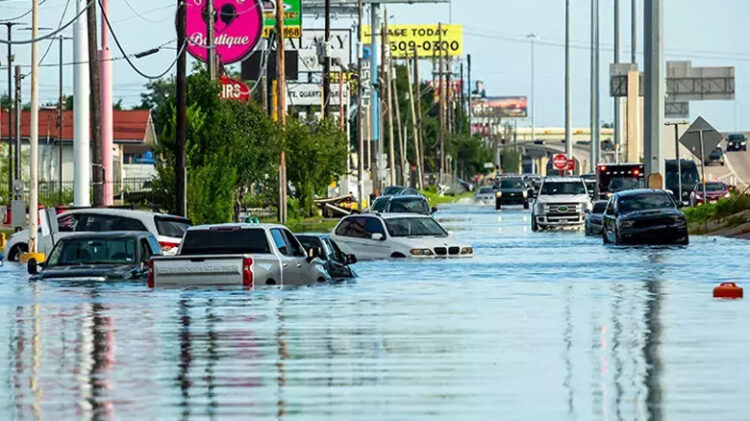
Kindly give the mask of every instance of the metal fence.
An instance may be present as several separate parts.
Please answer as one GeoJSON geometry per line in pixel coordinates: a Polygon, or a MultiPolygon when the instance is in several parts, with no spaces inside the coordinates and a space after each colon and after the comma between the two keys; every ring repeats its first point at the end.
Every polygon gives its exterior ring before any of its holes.
{"type": "MultiPolygon", "coordinates": [[[[120,200],[126,203],[142,203],[150,201],[152,180],[151,178],[127,178],[122,180],[111,183],[115,200],[120,200]]],[[[61,183],[57,181],[43,181],[39,183],[39,192],[40,202],[47,205],[56,204],[67,204],[73,201],[74,182],[70,181],[64,181],[61,183]]],[[[97,187],[101,187],[103,183],[92,183],[90,185],[90,193],[93,199],[94,192],[97,187]]]]}

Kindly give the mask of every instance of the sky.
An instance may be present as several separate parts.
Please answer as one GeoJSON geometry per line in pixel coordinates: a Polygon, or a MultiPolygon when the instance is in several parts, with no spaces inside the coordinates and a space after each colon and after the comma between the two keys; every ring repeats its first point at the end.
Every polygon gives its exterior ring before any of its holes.
{"type": "MultiPolygon", "coordinates": [[[[472,80],[483,80],[489,96],[531,95],[531,47],[525,36],[533,32],[538,37],[535,50],[535,95],[530,104],[535,110],[535,126],[540,127],[562,127],[564,115],[564,0],[453,0],[452,4],[393,5],[387,10],[392,24],[411,24],[449,22],[463,25],[464,55],[472,54],[472,80]]],[[[700,114],[721,131],[750,130],[750,37],[744,17],[750,16],[750,0],[665,0],[665,51],[667,60],[692,60],[693,66],[735,66],[735,101],[691,102],[691,121],[700,114]]],[[[128,55],[163,45],[171,48],[134,62],[146,74],[160,74],[173,62],[175,53],[174,0],[110,0],[110,13],[113,28],[128,55]]],[[[572,78],[573,124],[577,127],[589,127],[590,65],[590,0],[572,0],[572,78]]],[[[608,68],[613,59],[613,0],[600,0],[600,59],[601,121],[613,121],[613,102],[608,95],[608,68]]],[[[113,62],[115,101],[122,99],[124,106],[140,104],[140,95],[147,80],[140,76],[123,60],[113,62]]],[[[58,47],[56,41],[42,62],[39,90],[41,103],[56,101],[58,86],[58,47]]],[[[75,16],[75,0],[41,0],[39,26],[56,28],[75,16]]],[[[630,61],[630,0],[621,0],[622,61],[630,61]]],[[[31,0],[0,0],[0,22],[22,14],[30,9],[31,0]]],[[[24,74],[30,70],[30,48],[29,44],[14,46],[15,64],[21,64],[24,74]]],[[[7,91],[7,47],[0,44],[0,93],[7,91]]],[[[638,0],[638,60],[642,70],[643,0],[638,0]]],[[[72,67],[65,65],[63,72],[65,94],[72,92],[72,67]]],[[[324,22],[311,15],[304,15],[304,28],[322,28],[324,22]]],[[[333,22],[333,28],[351,27],[351,17],[338,16],[333,22]]],[[[72,41],[65,41],[64,63],[72,62],[72,41]]],[[[31,32],[14,29],[14,39],[29,39],[31,32]]],[[[23,87],[24,103],[29,100],[29,82],[27,77],[23,87]]],[[[429,78],[430,66],[426,63],[420,67],[424,79],[429,78]]],[[[40,57],[48,49],[49,41],[39,44],[40,57]]],[[[30,26],[31,19],[29,15],[18,20],[30,26]]],[[[529,126],[529,119],[518,120],[518,126],[529,126]]],[[[0,38],[6,39],[5,27],[0,26],[0,38]]],[[[115,58],[122,56],[111,41],[115,58]]],[[[71,27],[62,33],[72,35],[71,27]]]]}

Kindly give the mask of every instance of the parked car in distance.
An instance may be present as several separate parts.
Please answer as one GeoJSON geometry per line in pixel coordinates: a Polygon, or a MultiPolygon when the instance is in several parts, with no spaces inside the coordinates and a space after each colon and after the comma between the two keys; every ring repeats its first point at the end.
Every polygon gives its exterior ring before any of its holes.
{"type": "Polygon", "coordinates": [[[546,177],[543,182],[538,196],[534,204],[532,211],[531,225],[532,231],[537,231],[552,228],[579,228],[585,224],[586,212],[592,205],[584,181],[579,177],[546,177]]]}
{"type": "Polygon", "coordinates": [[[520,176],[515,176],[507,177],[508,176],[499,178],[495,186],[495,206],[496,210],[501,210],[503,206],[516,205],[522,205],[524,209],[529,209],[530,205],[530,192],[531,188],[526,183],[524,177],[520,176]]]}
{"type": "Polygon", "coordinates": [[[397,213],[416,213],[425,215],[429,215],[437,212],[437,208],[430,208],[426,198],[420,195],[399,195],[395,196],[382,196],[377,198],[371,205],[370,212],[397,213]]]}
{"type": "Polygon", "coordinates": [[[602,236],[602,227],[603,215],[608,202],[607,200],[594,201],[591,211],[587,212],[585,224],[585,235],[590,236],[602,236]]]}
{"type": "Polygon", "coordinates": [[[60,239],[53,248],[46,263],[39,264],[33,259],[28,264],[28,271],[31,276],[30,280],[100,281],[145,280],[148,272],[148,263],[153,256],[162,256],[162,251],[155,237],[147,232],[110,232],[106,233],[76,233],[60,239]]]}
{"type": "Polygon", "coordinates": [[[432,217],[415,214],[384,213],[356,215],[345,217],[337,225],[331,237],[340,247],[344,253],[355,254],[360,261],[393,258],[464,258],[473,257],[473,248],[469,245],[460,243],[451,235],[436,221],[432,217]]]}
{"type": "Polygon", "coordinates": [[[615,193],[609,200],[603,219],[603,240],[605,244],[613,243],[618,245],[627,244],[674,244],[687,245],[689,241],[686,219],[671,196],[664,190],[640,189],[615,193]]]}
{"type": "Polygon", "coordinates": [[[726,148],[727,152],[732,151],[747,151],[747,140],[746,136],[742,133],[732,133],[727,136],[726,143],[726,148]]]}
{"type": "Polygon", "coordinates": [[[331,279],[323,266],[323,262],[314,255],[308,254],[294,235],[285,226],[270,224],[221,224],[192,227],[186,232],[176,256],[168,257],[156,257],[150,261],[149,287],[172,286],[238,286],[251,287],[265,285],[303,285],[326,281],[331,279]]]}
{"type": "Polygon", "coordinates": [[[358,261],[354,254],[347,254],[343,253],[336,243],[330,239],[330,234],[296,234],[297,238],[303,246],[308,252],[313,251],[324,263],[325,268],[333,280],[339,281],[356,278],[358,273],[350,266],[358,261]]]}
{"type": "Polygon", "coordinates": [[[615,150],[615,145],[612,139],[608,138],[601,141],[601,150],[603,151],[610,152],[615,150]]]}
{"type": "Polygon", "coordinates": [[[696,184],[690,195],[690,205],[694,207],[700,204],[715,202],[723,198],[727,198],[731,196],[727,185],[722,182],[714,181],[716,182],[706,182],[706,193],[704,198],[703,184],[701,183],[696,184]]]}
{"type": "Polygon", "coordinates": [[[493,204],[495,200],[495,189],[489,186],[485,186],[478,189],[477,190],[474,198],[475,204],[480,205],[493,204]]]}
{"type": "Polygon", "coordinates": [[[724,158],[724,154],[722,148],[717,146],[711,151],[705,159],[705,165],[718,165],[723,166],[725,165],[724,158]]]}
{"type": "MultiPolygon", "coordinates": [[[[185,232],[192,223],[189,219],[178,216],[136,210],[109,208],[82,208],[67,211],[57,215],[58,232],[53,235],[48,228],[50,221],[46,221],[46,213],[40,213],[41,222],[39,231],[37,247],[39,252],[49,255],[56,241],[74,233],[85,232],[100,232],[123,231],[148,232],[156,237],[164,254],[171,255],[175,254],[185,232]]],[[[12,235],[6,245],[4,254],[11,261],[17,261],[21,254],[28,251],[29,230],[22,230],[12,235]]]]}
{"type": "Polygon", "coordinates": [[[385,188],[382,193],[382,196],[407,195],[421,195],[419,191],[415,189],[410,187],[398,186],[389,186],[385,188]]]}

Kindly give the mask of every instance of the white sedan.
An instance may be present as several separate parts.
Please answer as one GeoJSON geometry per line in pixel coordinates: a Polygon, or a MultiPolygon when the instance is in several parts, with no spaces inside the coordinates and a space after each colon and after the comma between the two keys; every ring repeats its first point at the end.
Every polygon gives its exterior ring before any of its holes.
{"type": "Polygon", "coordinates": [[[340,247],[344,253],[353,254],[360,260],[369,260],[393,258],[468,258],[473,257],[473,248],[469,245],[460,243],[448,233],[432,217],[415,214],[393,213],[373,214],[354,215],[343,218],[336,227],[331,237],[340,247]]]}

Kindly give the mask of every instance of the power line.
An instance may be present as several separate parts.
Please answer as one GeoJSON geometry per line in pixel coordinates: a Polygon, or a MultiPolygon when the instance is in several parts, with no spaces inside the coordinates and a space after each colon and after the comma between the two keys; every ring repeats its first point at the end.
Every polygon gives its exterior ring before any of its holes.
{"type": "MultiPolygon", "coordinates": [[[[31,9],[18,16],[4,20],[5,22],[10,21],[12,21],[20,19],[28,15],[33,11],[31,9]]],[[[39,3],[39,7],[40,6],[46,2],[46,0],[41,0],[41,2],[39,3]]]]}
{"type": "Polygon", "coordinates": [[[69,26],[75,22],[77,18],[83,14],[87,9],[93,5],[94,0],[90,0],[88,4],[72,19],[62,26],[50,33],[40,37],[33,39],[18,41],[11,41],[0,39],[0,44],[9,44],[16,45],[29,44],[54,37],[56,35],[64,30],[69,26]]]}

